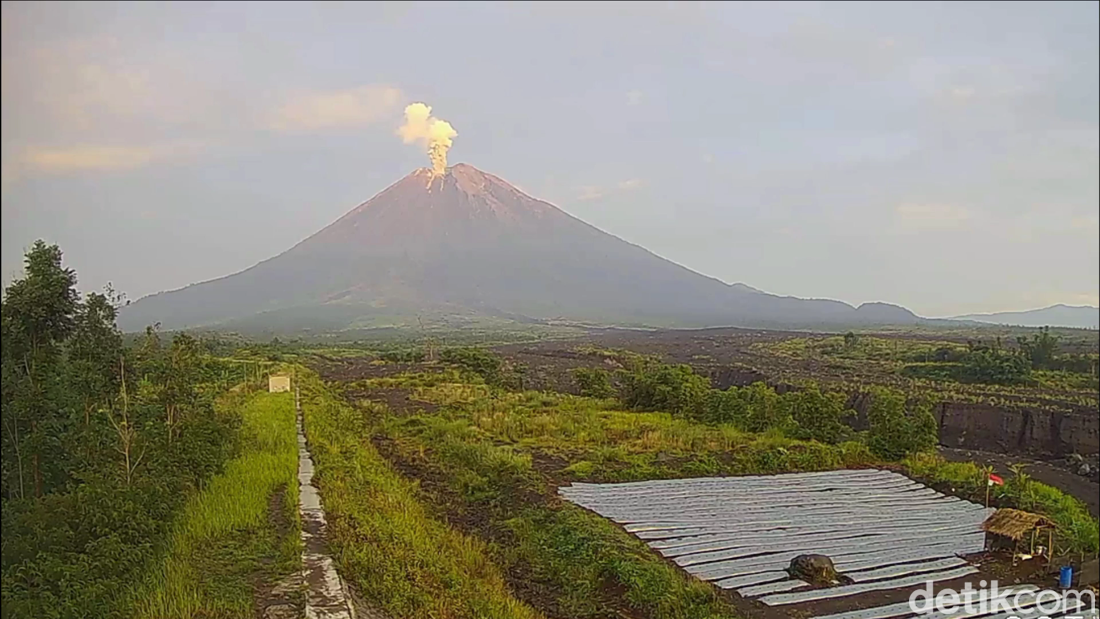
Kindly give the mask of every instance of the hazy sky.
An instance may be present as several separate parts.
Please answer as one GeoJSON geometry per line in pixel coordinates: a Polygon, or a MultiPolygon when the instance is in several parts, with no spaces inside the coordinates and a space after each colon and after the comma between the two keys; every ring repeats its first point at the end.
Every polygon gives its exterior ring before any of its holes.
{"type": "Polygon", "coordinates": [[[458,131],[449,162],[469,162],[601,228],[705,274],[783,294],[900,303],[923,315],[1022,309],[1058,303],[1098,305],[1100,247],[1099,3],[651,3],[434,3],[3,3],[3,185],[2,266],[5,283],[19,270],[22,250],[39,237],[61,245],[86,291],[110,282],[133,298],[238,271],[288,248],[419,166],[429,165],[424,150],[395,136],[405,104],[423,100],[458,131]]]}

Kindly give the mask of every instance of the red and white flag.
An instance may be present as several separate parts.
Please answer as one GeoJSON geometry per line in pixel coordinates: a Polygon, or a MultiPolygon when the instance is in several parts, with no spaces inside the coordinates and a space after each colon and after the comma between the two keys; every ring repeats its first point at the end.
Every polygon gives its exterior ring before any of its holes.
{"type": "Polygon", "coordinates": [[[993,474],[989,474],[988,479],[988,486],[1000,485],[1004,485],[1004,480],[1000,476],[993,474]]]}

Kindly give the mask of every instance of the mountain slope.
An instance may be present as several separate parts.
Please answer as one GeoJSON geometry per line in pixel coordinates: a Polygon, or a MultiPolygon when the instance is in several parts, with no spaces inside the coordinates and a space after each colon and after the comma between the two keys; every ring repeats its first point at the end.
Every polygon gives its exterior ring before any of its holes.
{"type": "MultiPolygon", "coordinates": [[[[167,328],[210,325],[263,312],[340,305],[344,314],[383,310],[391,314],[456,309],[542,318],[691,326],[741,324],[837,324],[877,322],[883,313],[859,311],[842,302],[781,297],[706,277],[602,231],[545,202],[530,197],[499,178],[460,163],[437,176],[428,169],[417,170],[284,253],[234,275],[143,298],[124,309],[119,320],[129,330],[157,321],[167,328]]],[[[897,307],[904,323],[917,317],[897,307]]],[[[900,314],[888,311],[892,323],[900,314]]]]}
{"type": "Polygon", "coordinates": [[[1027,311],[964,315],[951,318],[955,320],[964,320],[994,324],[1035,327],[1048,326],[1096,329],[1100,328],[1100,308],[1088,306],[1070,306],[1062,304],[1058,304],[1045,308],[1027,311]]]}

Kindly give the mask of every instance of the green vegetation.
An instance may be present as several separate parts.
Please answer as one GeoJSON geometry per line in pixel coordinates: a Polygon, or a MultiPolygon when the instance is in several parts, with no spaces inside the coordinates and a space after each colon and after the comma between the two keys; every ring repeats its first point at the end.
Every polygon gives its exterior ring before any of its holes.
{"type": "MultiPolygon", "coordinates": [[[[1077,553],[1094,556],[1100,549],[1100,528],[1084,504],[1056,489],[1031,479],[1022,468],[1017,467],[1003,486],[994,486],[991,490],[991,500],[994,505],[1010,506],[1043,514],[1049,517],[1056,523],[1058,535],[1056,553],[1077,553]]],[[[911,476],[931,484],[948,484],[958,492],[976,501],[984,501],[990,469],[981,467],[971,462],[961,463],[945,461],[942,457],[929,453],[911,455],[903,461],[903,465],[911,476]]]]}
{"type": "Polygon", "coordinates": [[[615,390],[611,382],[611,377],[609,372],[600,368],[590,368],[581,367],[573,369],[573,377],[577,384],[580,394],[587,397],[602,398],[607,398],[615,395],[615,390]]]}
{"type": "Polygon", "coordinates": [[[443,349],[440,358],[443,362],[451,364],[459,368],[468,375],[477,376],[487,384],[499,387],[515,389],[522,389],[527,368],[507,363],[497,356],[481,348],[473,347],[443,349]]]}
{"type": "Polygon", "coordinates": [[[865,390],[868,385],[888,386],[914,396],[931,396],[944,401],[1075,414],[1086,413],[1100,405],[1100,378],[1096,370],[1098,359],[1096,333],[1078,330],[985,328],[951,331],[927,332],[921,340],[907,332],[890,338],[872,334],[826,337],[813,336],[753,344],[754,369],[765,373],[772,381],[805,387],[816,386],[848,393],[865,390]],[[953,342],[936,338],[945,335],[970,339],[953,342]],[[1054,345],[1053,362],[1044,361],[1054,345]]]}
{"type": "Polygon", "coordinates": [[[270,582],[298,570],[301,556],[298,516],[297,468],[298,462],[295,416],[292,394],[235,393],[224,404],[242,417],[240,453],[226,464],[225,471],[211,479],[201,491],[189,499],[173,529],[167,553],[150,580],[135,596],[138,618],[161,619],[200,617],[239,617],[253,614],[253,579],[258,575],[270,582]],[[271,496],[281,496],[282,500],[271,506],[271,496]]]}
{"type": "Polygon", "coordinates": [[[888,460],[897,460],[908,454],[922,452],[933,449],[938,443],[937,423],[931,412],[931,405],[926,399],[914,399],[910,403],[911,410],[906,411],[907,401],[903,394],[883,388],[874,388],[868,414],[869,429],[867,440],[870,450],[878,456],[888,460]]]}
{"type": "Polygon", "coordinates": [[[564,617],[605,616],[607,611],[618,608],[644,610],[656,616],[697,617],[733,617],[733,611],[711,588],[662,561],[635,538],[601,518],[557,499],[544,474],[590,479],[646,479],[661,471],[696,475],[706,468],[731,469],[750,465],[755,440],[734,430],[709,428],[663,413],[632,413],[608,409],[610,401],[553,394],[499,392],[479,383],[441,383],[417,389],[415,397],[445,405],[447,411],[438,415],[394,415],[374,403],[363,408],[368,420],[386,441],[403,470],[418,472],[430,501],[474,533],[493,542],[487,549],[496,563],[538,601],[546,613],[564,617]],[[534,465],[536,455],[570,453],[577,463],[567,468],[541,472],[534,465]],[[736,444],[748,447],[735,461],[721,462],[713,457],[736,444]],[[662,452],[672,456],[664,463],[654,457],[662,452]]]}
{"type": "MultiPolygon", "coordinates": [[[[986,474],[974,464],[948,464],[928,451],[936,445],[936,426],[927,397],[907,397],[894,389],[872,388],[868,412],[869,431],[852,435],[842,421],[849,413],[841,396],[812,389],[781,394],[761,384],[726,391],[710,390],[701,406],[703,411],[737,411],[729,416],[694,419],[682,412],[701,405],[684,405],[697,386],[697,378],[681,367],[669,373],[653,362],[636,366],[634,372],[655,372],[656,377],[636,377],[634,383],[648,386],[630,395],[655,393],[651,402],[667,407],[668,412],[624,412],[616,401],[558,394],[503,392],[478,383],[453,383],[438,374],[427,384],[415,375],[386,379],[391,387],[403,384],[413,388],[413,398],[446,406],[439,415],[391,416],[381,426],[391,438],[416,436],[416,458],[442,458],[448,441],[478,442],[524,462],[524,454],[549,454],[564,461],[559,468],[542,472],[563,480],[620,481],[700,475],[769,473],[878,465],[911,454],[901,462],[910,474],[932,483],[948,481],[976,499],[984,495],[986,474]],[[833,439],[822,442],[796,440],[798,432],[833,439]],[[706,402],[710,400],[739,402],[724,409],[706,402]]],[[[1096,554],[1098,525],[1081,502],[1019,473],[993,495],[1004,504],[1048,514],[1058,525],[1062,550],[1096,554]]],[[[490,474],[476,481],[466,480],[464,487],[478,489],[471,497],[496,487],[490,474]]],[[[460,476],[463,465],[449,460],[439,468],[460,476]]],[[[471,459],[492,461],[488,456],[471,459]]]]}
{"type": "Polygon", "coordinates": [[[657,363],[650,363],[635,367],[631,370],[619,372],[620,385],[619,398],[625,408],[636,410],[658,410],[690,418],[703,416],[708,395],[711,389],[709,380],[696,374],[689,365],[668,365],[657,363]]]}
{"type": "MultiPolygon", "coordinates": [[[[698,375],[687,365],[672,366],[650,362],[619,373],[620,385],[619,397],[622,405],[633,410],[658,410],[713,424],[730,424],[741,431],[758,433],[775,432],[788,437],[834,444],[854,438],[846,420],[856,414],[848,407],[846,395],[838,393],[823,393],[815,386],[780,394],[761,382],[743,388],[731,387],[725,390],[711,389],[706,378],[698,375]]],[[[896,460],[911,452],[929,449],[937,444],[937,427],[931,412],[931,403],[925,398],[909,398],[897,391],[880,387],[871,391],[867,444],[877,456],[896,460]]]]}
{"type": "Polygon", "coordinates": [[[387,351],[380,354],[378,358],[386,362],[399,363],[419,363],[425,360],[426,354],[421,350],[412,350],[387,351]]]}
{"type": "Polygon", "coordinates": [[[850,332],[842,336],[807,338],[795,338],[771,344],[769,348],[777,354],[797,358],[813,358],[818,357],[864,361],[908,363],[957,360],[956,356],[965,351],[965,346],[951,342],[938,340],[925,340],[877,337],[850,332]]]}
{"type": "Polygon", "coordinates": [[[38,242],[27,252],[25,274],[5,289],[2,308],[2,450],[0,484],[3,523],[2,582],[2,617],[130,617],[133,590],[144,582],[169,551],[184,533],[174,534],[174,523],[200,489],[213,502],[225,462],[248,444],[240,440],[241,416],[235,406],[214,406],[227,387],[259,375],[259,365],[213,358],[205,342],[180,333],[167,342],[152,328],[127,347],[114,322],[119,299],[114,293],[78,295],[75,272],[62,266],[60,249],[38,242]]]}
{"type": "Polygon", "coordinates": [[[344,577],[356,585],[362,594],[395,616],[406,617],[534,618],[540,615],[510,595],[501,572],[494,566],[485,543],[455,531],[434,516],[420,503],[416,484],[401,477],[374,449],[362,414],[328,392],[316,377],[306,374],[300,381],[306,428],[329,521],[328,540],[344,577]]]}
{"type": "Polygon", "coordinates": [[[771,345],[770,350],[782,356],[803,359],[819,357],[880,366],[882,370],[917,379],[993,385],[1034,385],[1059,381],[1086,388],[1096,383],[1098,355],[1094,354],[1058,353],[1063,344],[1063,337],[1044,327],[1027,336],[1016,336],[1014,347],[1005,346],[999,336],[989,344],[973,338],[965,344],[943,341],[874,337],[850,332],[842,336],[823,338],[796,338],[771,345]],[[1053,380],[1050,374],[1040,377],[1038,371],[1059,373],[1053,380]]]}

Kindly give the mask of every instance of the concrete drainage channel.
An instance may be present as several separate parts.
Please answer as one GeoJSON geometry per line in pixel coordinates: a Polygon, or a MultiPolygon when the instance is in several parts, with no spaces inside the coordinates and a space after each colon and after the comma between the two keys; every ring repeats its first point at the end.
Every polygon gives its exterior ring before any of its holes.
{"type": "Polygon", "coordinates": [[[301,534],[304,547],[302,562],[302,575],[306,589],[305,594],[305,618],[310,619],[355,619],[356,615],[345,583],[338,573],[333,560],[327,553],[324,540],[326,522],[325,515],[318,489],[312,484],[314,467],[304,432],[303,417],[297,388],[295,391],[295,405],[297,421],[299,456],[299,505],[302,528],[301,534]]]}

